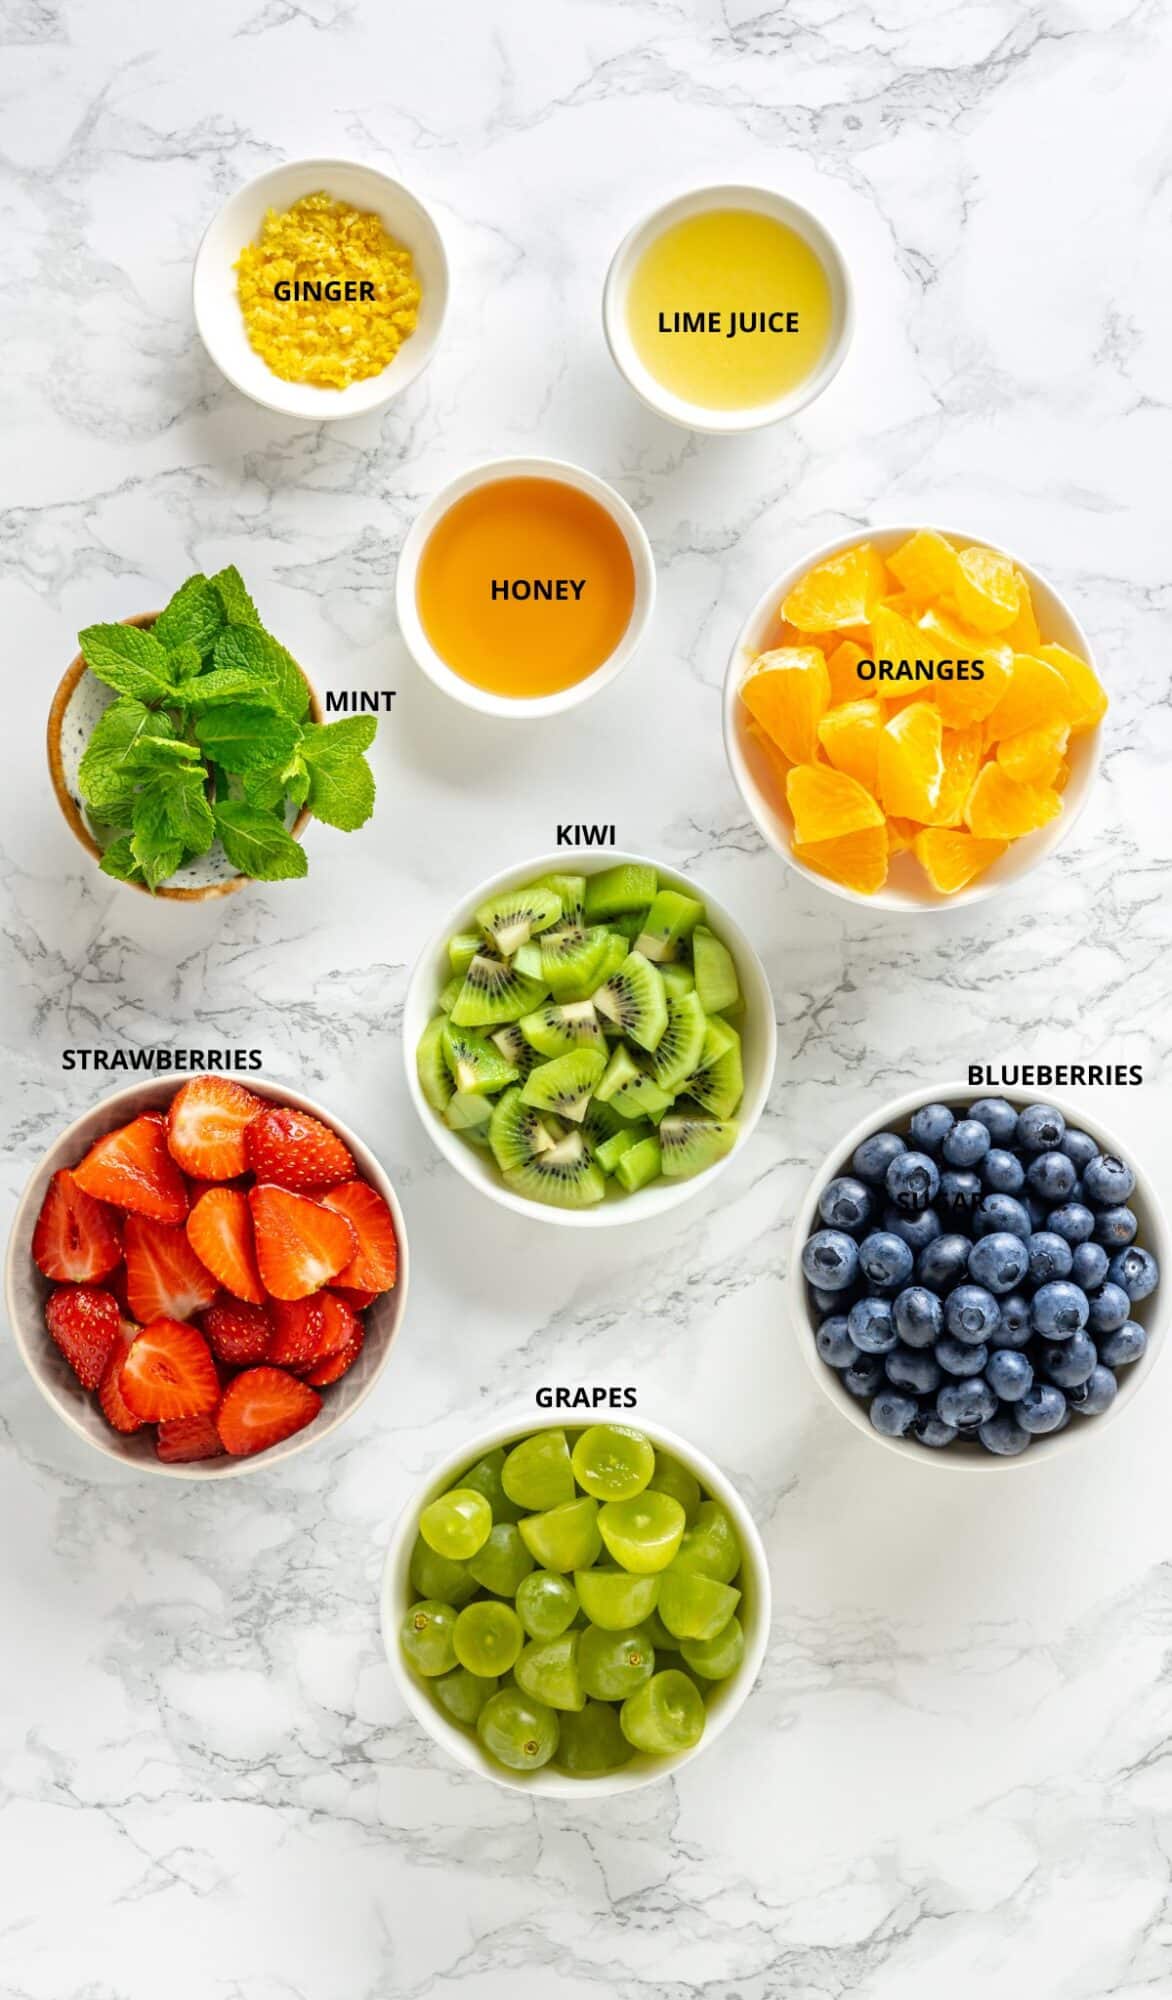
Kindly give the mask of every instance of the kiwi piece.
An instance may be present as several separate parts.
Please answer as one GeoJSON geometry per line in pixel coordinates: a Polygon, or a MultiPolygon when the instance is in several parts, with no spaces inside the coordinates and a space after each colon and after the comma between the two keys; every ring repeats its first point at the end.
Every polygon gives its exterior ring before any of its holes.
{"type": "Polygon", "coordinates": [[[549,1149],[523,1166],[505,1172],[504,1179],[510,1190],[531,1200],[567,1208],[585,1208],[605,1199],[607,1181],[602,1171],[593,1161],[580,1131],[574,1129],[564,1135],[549,1149]]]}
{"type": "Polygon", "coordinates": [[[565,1005],[550,1001],[519,1021],[519,1032],[531,1049],[547,1059],[571,1052],[577,1047],[592,1047],[604,1053],[605,1042],[596,1011],[590,999],[565,1005]]]}
{"type": "Polygon", "coordinates": [[[736,1140],[738,1128],[734,1121],[715,1119],[678,1109],[664,1118],[659,1128],[662,1173],[667,1177],[685,1178],[705,1170],[727,1154],[736,1140]]]}
{"type": "Polygon", "coordinates": [[[542,938],[540,945],[541,978],[557,1000],[588,997],[601,977],[610,955],[610,935],[603,926],[595,926],[584,931],[571,927],[557,930],[542,938]]]}
{"type": "Polygon", "coordinates": [[[559,897],[550,890],[535,884],[519,889],[505,892],[480,905],[475,912],[475,921],[501,954],[509,957],[532,936],[547,929],[559,921],[563,913],[559,897]]]}
{"type": "Polygon", "coordinates": [[[726,945],[706,926],[698,924],[692,934],[692,954],[696,988],[707,1015],[719,1014],[738,1004],[741,997],[735,962],[726,945]]]}
{"type": "Polygon", "coordinates": [[[665,990],[669,999],[678,999],[696,990],[694,977],[691,967],[679,962],[668,962],[660,968],[665,990]]]}
{"type": "Polygon", "coordinates": [[[619,967],[595,992],[593,999],[597,1011],[613,1022],[631,1039],[650,1052],[655,1050],[667,1025],[668,1016],[666,996],[662,978],[657,969],[636,950],[631,950],[619,967]]]}
{"type": "Polygon", "coordinates": [[[453,1094],[451,1074],[445,1059],[443,1035],[448,1024],[445,1015],[439,1014],[431,1020],[421,1035],[416,1052],[417,1073],[423,1096],[431,1108],[440,1113],[444,1112],[453,1094]]]}
{"type": "Polygon", "coordinates": [[[637,1066],[628,1048],[622,1043],[615,1048],[604,1075],[594,1092],[599,1100],[610,1105],[625,1118],[634,1119],[666,1111],[672,1102],[671,1095],[660,1088],[653,1078],[637,1066]]]}
{"type": "Polygon", "coordinates": [[[464,980],[462,974],[454,974],[443,987],[438,998],[438,1004],[443,1013],[450,1013],[463,988],[464,980]]]}
{"type": "Polygon", "coordinates": [[[517,1024],[509,1023],[492,1032],[489,1038],[505,1059],[515,1067],[522,1082],[537,1062],[537,1055],[517,1024]]]}
{"type": "Polygon", "coordinates": [[[451,1011],[451,1019],[457,1026],[480,1027],[511,1022],[530,1012],[545,995],[546,989],[540,981],[528,978],[504,961],[478,954],[470,963],[459,995],[451,1011]]]}
{"type": "Polygon", "coordinates": [[[457,1027],[449,1020],[444,1023],[441,1037],[445,1062],[459,1092],[492,1093],[517,1080],[517,1070],[486,1037],[474,1031],[457,1027]]]}
{"type": "Polygon", "coordinates": [[[524,1103],[520,1087],[514,1086],[504,1092],[491,1109],[489,1141],[498,1165],[503,1172],[521,1167],[553,1147],[554,1139],[544,1124],[539,1112],[524,1103]]]}
{"type": "Polygon", "coordinates": [[[642,909],[630,912],[609,920],[609,926],[613,933],[621,936],[631,943],[637,938],[645,926],[648,910],[648,906],[642,909]]]}
{"type": "Polygon", "coordinates": [[[643,864],[622,863],[592,875],[586,881],[585,912],[588,923],[605,921],[631,913],[651,903],[657,893],[658,881],[656,870],[643,864]]]}
{"type": "Polygon", "coordinates": [[[707,1021],[695,991],[667,1001],[668,1024],[650,1059],[649,1071],[664,1092],[672,1095],[701,1062],[707,1021]]]}
{"type": "Polygon", "coordinates": [[[662,1169],[660,1142],[655,1136],[648,1136],[639,1141],[619,1159],[615,1172],[616,1178],[626,1193],[633,1193],[660,1176],[662,1169]]]}
{"type": "Polygon", "coordinates": [[[680,941],[689,937],[705,914],[704,905],[697,900],[670,889],[661,889],[655,897],[648,912],[644,929],[640,934],[635,947],[645,957],[657,964],[678,958],[680,941]]]}
{"type": "Polygon", "coordinates": [[[486,949],[484,938],[479,932],[459,932],[449,939],[448,950],[449,962],[453,973],[463,975],[466,971],[473,957],[486,949]]]}
{"type": "Polygon", "coordinates": [[[737,1109],[743,1095],[743,1073],[740,1035],[727,1022],[712,1018],[707,1023],[700,1063],[688,1082],[688,1092],[705,1111],[719,1119],[729,1118],[737,1109]]]}
{"type": "Polygon", "coordinates": [[[622,1127],[594,1149],[594,1159],[607,1175],[613,1175],[622,1156],[638,1143],[643,1134],[637,1126],[622,1127]]]}
{"type": "Polygon", "coordinates": [[[629,1129],[627,1123],[611,1105],[593,1097],[582,1122],[581,1128],[591,1150],[596,1153],[601,1146],[618,1132],[629,1129]]]}
{"type": "Polygon", "coordinates": [[[581,875],[554,873],[541,878],[534,886],[548,890],[558,897],[561,907],[561,922],[579,928],[585,928],[585,903],[586,877],[581,875]]]}
{"type": "Polygon", "coordinates": [[[602,1076],[607,1061],[599,1050],[583,1048],[536,1066],[523,1085],[522,1100],[526,1105],[580,1123],[584,1118],[593,1089],[602,1076]]]}
{"type": "Polygon", "coordinates": [[[473,1136],[473,1128],[488,1128],[493,1112],[493,1106],[487,1095],[464,1091],[457,1091],[450,1100],[445,1113],[445,1119],[450,1128],[467,1136],[473,1136]]]}

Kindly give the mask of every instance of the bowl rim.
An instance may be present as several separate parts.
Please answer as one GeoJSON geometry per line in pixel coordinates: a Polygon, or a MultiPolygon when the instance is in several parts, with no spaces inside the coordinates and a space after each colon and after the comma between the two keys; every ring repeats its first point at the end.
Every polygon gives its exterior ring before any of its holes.
{"type": "MultiPolygon", "coordinates": [[[[903,1122],[920,1106],[1000,1096],[1022,1108],[1038,1102],[1056,1107],[1072,1127],[1083,1131],[1133,1165],[1149,1221],[1144,1232],[1152,1239],[1162,1274],[1172,1269],[1172,1236],[1155,1184],[1130,1144],[1121,1146],[1114,1133],[1093,1114],[1050,1089],[1011,1085],[984,1088],[954,1078],[903,1094],[857,1122],[827,1153],[811,1178],[792,1225],[785,1289],[785,1310],[808,1370],[820,1391],[856,1431],[907,1461],[965,1475],[1019,1470],[1063,1457],[1085,1436],[1092,1439],[1134,1402],[1163,1354],[1169,1300],[1151,1310],[1148,1344],[1142,1357],[1127,1369],[1112,1406],[1098,1417],[1037,1438],[1034,1445],[1013,1458],[982,1451],[931,1450],[906,1439],[889,1437],[874,1429],[861,1402],[851,1397],[816,1351],[814,1324],[800,1254],[817,1214],[818,1199],[827,1182],[843,1169],[857,1145],[871,1134],[903,1122]]],[[[1171,1283],[1163,1276],[1152,1301],[1171,1283]]]]}
{"type": "Polygon", "coordinates": [[[412,522],[397,559],[395,585],[395,612],[400,635],[415,664],[442,693],[474,711],[515,721],[532,721],[572,710],[613,683],[635,657],[646,637],[654,615],[657,591],[656,564],[650,541],[636,512],[614,486],[588,468],[569,460],[536,454],[515,454],[480,460],[454,475],[425,502],[412,522]],[[423,551],[441,517],[471,492],[509,478],[544,479],[583,491],[606,511],[625,539],[635,575],[635,597],[627,627],[611,654],[593,671],[568,687],[542,697],[503,697],[462,678],[442,659],[426,635],[416,601],[416,582],[423,551]]]}
{"type": "MultiPolygon", "coordinates": [[[[620,1226],[670,1212],[706,1188],[749,1142],[766,1108],[776,1071],[777,1035],[775,1003],[764,965],[744,930],[719,899],[712,897],[697,879],[647,855],[616,849],[563,849],[497,872],[465,895],[422,947],[409,978],[402,1014],[402,1047],[409,1095],[423,1125],[446,1160],[479,1192],[521,1216],[556,1226],[586,1228],[620,1226]],[[424,1013],[418,1001],[451,937],[461,927],[457,913],[470,914],[482,902],[502,890],[549,873],[595,872],[630,862],[649,866],[671,884],[696,890],[728,942],[736,960],[746,1012],[751,1004],[747,992],[750,982],[757,988],[764,1046],[762,1076],[751,1111],[746,1108],[747,1092],[737,1115],[740,1130],[730,1151],[700,1174],[678,1181],[669,1193],[662,1189],[653,1209],[646,1209],[641,1197],[651,1189],[582,1210],[560,1209],[513,1194],[497,1177],[482,1177],[473,1171],[473,1157],[458,1136],[443,1125],[422,1094],[415,1058],[414,1015],[424,1013]]],[[[431,1000],[425,1019],[435,1011],[431,1000]]]]}
{"type": "MultiPolygon", "coordinates": [[[[261,1073],[231,1076],[260,1098],[290,1105],[327,1123],[349,1148],[360,1171],[388,1203],[398,1240],[399,1264],[393,1295],[393,1315],[382,1354],[353,1401],[323,1426],[313,1423],[280,1443],[252,1456],[167,1464],[155,1458],[126,1458],[112,1442],[90,1432],[57,1396],[37,1365],[34,1340],[22,1322],[17,1293],[17,1261],[29,1253],[32,1230],[45,1191],[36,1189],[38,1181],[58,1153],[64,1154],[79,1132],[98,1112],[112,1113],[110,1129],[117,1129],[117,1112],[134,1104],[133,1116],[143,1115],[145,1093],[173,1093],[201,1072],[189,1071],[148,1075],[95,1102],[63,1128],[27,1174],[11,1223],[5,1256],[5,1300],[11,1337],[37,1390],[68,1429],[102,1457],[134,1473],[203,1482],[241,1476],[266,1469],[301,1453],[342,1427],[375,1390],[403,1327],[410,1277],[410,1251],[405,1219],[395,1188],[373,1152],[359,1135],[314,1099],[261,1073]]],[[[52,1170],[69,1163],[61,1157],[52,1170]]]]}
{"type": "Polygon", "coordinates": [[[989,537],[954,525],[922,520],[912,523],[864,523],[816,547],[783,569],[760,595],[739,629],[726,665],[722,702],[722,726],[726,758],[736,788],[765,844],[804,880],[854,907],[914,918],[957,910],[1013,891],[1058,851],[1072,833],[1094,790],[1102,758],[1103,730],[1101,722],[1081,735],[1087,746],[1085,780],[1077,796],[1049,826],[1023,838],[1028,841],[1044,836],[1044,842],[1014,875],[1000,880],[990,870],[951,896],[925,895],[923,899],[895,900],[886,887],[870,897],[808,869],[759,810],[753,795],[758,790],[740,742],[738,696],[746,667],[759,651],[750,638],[803,574],[831,557],[868,540],[881,544],[930,530],[965,547],[979,545],[1007,557],[1025,576],[1032,590],[1037,586],[1054,600],[1071,627],[1087,664],[1098,674],[1097,659],[1084,627],[1063,593],[1033,564],[989,537]]]}
{"type": "Polygon", "coordinates": [[[612,255],[602,290],[602,319],[605,342],[618,372],[648,409],[683,429],[710,434],[735,435],[765,429],[795,415],[819,398],[839,373],[852,343],[855,323],[854,287],[847,262],[835,235],[818,214],[792,196],[765,183],[700,183],[683,188],[652,206],[628,230],[612,255]],[[675,221],[731,205],[768,215],[793,229],[818,256],[828,277],[837,329],[819,365],[793,389],[765,404],[721,411],[691,402],[662,386],[640,360],[626,329],[624,307],[633,269],[640,253],[675,221]]]}
{"type": "Polygon", "coordinates": [[[670,1777],[711,1747],[735,1719],[753,1691],[768,1648],[772,1614],[772,1596],[768,1559],[760,1529],[737,1487],[707,1455],[658,1421],[644,1422],[638,1412],[581,1412],[591,1423],[631,1419],[630,1427],[642,1431],[652,1443],[679,1458],[732,1516],[741,1539],[743,1558],[752,1571],[755,1629],[738,1672],[717,1687],[728,1690],[709,1711],[702,1739],[688,1750],[653,1760],[641,1752],[619,1772],[585,1780],[547,1768],[525,1777],[491,1764],[474,1739],[441,1714],[399,1656],[398,1631],[410,1558],[421,1510],[460,1471],[500,1445],[550,1429],[580,1430],[590,1426],[573,1422],[574,1412],[537,1412],[538,1421],[517,1406],[511,1417],[505,1416],[446,1456],[414,1488],[394,1523],[382,1568],[380,1588],[380,1627],[388,1665],[397,1690],[417,1723],[434,1742],[465,1769],[505,1789],[542,1798],[580,1799],[630,1792],[670,1777]]]}

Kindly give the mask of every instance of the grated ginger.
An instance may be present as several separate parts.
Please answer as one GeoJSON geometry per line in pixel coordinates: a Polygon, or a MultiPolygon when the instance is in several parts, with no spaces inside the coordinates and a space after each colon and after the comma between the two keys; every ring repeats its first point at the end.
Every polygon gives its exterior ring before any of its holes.
{"type": "Polygon", "coordinates": [[[381,373],[417,327],[421,293],[410,252],[387,233],[378,216],[318,192],[300,199],[287,212],[268,211],[257,242],[245,246],[236,263],[238,295],[250,345],[276,375],[287,381],[337,389],[381,373]]]}

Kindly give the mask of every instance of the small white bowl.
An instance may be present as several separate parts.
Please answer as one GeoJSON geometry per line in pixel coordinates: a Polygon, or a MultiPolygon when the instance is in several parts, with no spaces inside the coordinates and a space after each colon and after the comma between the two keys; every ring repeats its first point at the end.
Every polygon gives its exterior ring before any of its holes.
{"type": "Polygon", "coordinates": [[[627,233],[611,261],[603,292],[603,322],[606,341],[617,368],[646,405],[676,424],[689,430],[728,434],[761,429],[796,414],[822,394],[842,366],[853,333],[853,297],[848,271],[836,242],[824,224],[801,204],[771,189],[759,186],[721,185],[689,190],[651,211],[627,233]],[[669,390],[646,368],[635,347],[628,325],[627,303],[631,279],[643,253],[666,229],[697,214],[721,209],[738,209],[766,215],[791,229],[806,242],[819,258],[830,286],[832,317],[827,347],[818,368],[786,394],[761,405],[723,410],[693,403],[669,390]]]}
{"type": "Polygon", "coordinates": [[[1082,1108],[1047,1090],[997,1089],[977,1090],[959,1081],[906,1094],[861,1121],[831,1150],[814,1177],[794,1224],[786,1283],[788,1314],[805,1360],[819,1388],[858,1432],[905,1459],[955,1472],[978,1473],[1012,1470],[1052,1459],[1090,1442],[1100,1429],[1134,1401],[1163,1351],[1163,1336],[1172,1289],[1172,1238],[1153,1184],[1129,1145],[1123,1144],[1082,1108]],[[1150,1297],[1133,1305],[1132,1317],[1146,1328],[1149,1342],[1140,1360],[1118,1371],[1118,1393],[1111,1408],[1098,1417],[1079,1418],[1076,1413],[1063,1431],[1039,1437],[1017,1457],[1003,1457],[977,1447],[955,1445],[939,1451],[881,1433],[872,1426],[865,1404],[849,1394],[835,1371],[822,1361],[815,1347],[816,1326],[801,1265],[801,1251],[817,1222],[819,1197],[830,1179],[849,1171],[852,1154],[865,1137],[884,1130],[901,1130],[919,1107],[940,1102],[957,1111],[981,1096],[1000,1096],[1019,1108],[1042,1102],[1057,1107],[1071,1127],[1087,1132],[1102,1148],[1130,1162],[1138,1183],[1128,1202],[1138,1221],[1137,1241],[1154,1253],[1161,1271],[1160,1283],[1150,1297]]]}
{"type": "MultiPolygon", "coordinates": [[[[745,1634],[745,1656],[737,1673],[712,1688],[704,1734],[696,1746],[672,1756],[655,1757],[639,1752],[620,1771],[593,1778],[577,1778],[548,1766],[529,1775],[514,1774],[484,1753],[477,1738],[446,1716],[401,1657],[399,1624],[413,1599],[408,1573],[422,1508],[450,1487],[455,1478],[488,1452],[544,1430],[559,1428],[575,1431],[586,1427],[555,1416],[527,1423],[521,1415],[470,1440],[432,1472],[405,1507],[394,1530],[384,1565],[381,1596],[381,1626],[388,1663],[402,1698],[420,1725],[450,1756],[467,1769],[507,1789],[548,1798],[575,1799],[582,1803],[642,1788],[674,1774],[706,1751],[726,1730],[752,1690],[766,1653],[771,1617],[771,1594],[767,1557],[757,1526],[735,1487],[709,1459],[670,1430],[636,1417],[633,1424],[658,1447],[674,1455],[733,1519],[742,1547],[741,1601],[736,1610],[745,1634]]],[[[675,1664],[675,1653],[664,1656],[664,1667],[675,1664]]]]}
{"type": "Polygon", "coordinates": [[[1094,667],[1096,663],[1087,636],[1072,610],[1051,584],[1019,556],[982,536],[922,521],[911,525],[857,529],[805,554],[768,586],[745,621],[731,652],[723,689],[723,724],[725,748],[733,778],[764,840],[790,868],[820,889],[864,908],[914,913],[954,910],[1002,893],[1032,871],[1066,841],[1091,792],[1101,760],[1101,726],[1072,738],[1068,752],[1070,775],[1059,816],[1044,827],[1011,843],[1005,855],[967,887],[948,897],[935,892],[912,855],[894,856],[886,885],[873,895],[864,895],[811,870],[791,851],[792,820],[783,800],[775,805],[768,783],[769,761],[750,735],[739,689],[757,656],[781,642],[781,602],[807,572],[829,558],[866,541],[884,555],[929,525],[961,549],[975,544],[1004,553],[1027,580],[1046,643],[1059,643],[1094,667]]]}
{"type": "Polygon", "coordinates": [[[169,1465],[156,1458],[150,1428],[130,1435],[117,1434],[104,1420],[95,1395],[84,1389],[50,1338],[44,1323],[45,1302],[54,1288],[34,1264],[31,1246],[36,1223],[51,1178],[58,1169],[76,1166],[96,1140],[145,1113],[163,1111],[187,1076],[178,1073],[131,1086],[102,1099],[61,1133],[31,1175],[17,1209],[7,1247],[6,1292],[9,1321],[15,1342],[37,1388],[69,1429],[100,1453],[142,1472],[189,1480],[225,1479],[271,1467],[315,1445],[337,1430],[369,1396],[387,1363],[405,1311],[409,1274],[408,1244],[403,1213],[390,1180],[361,1139],[328,1110],[296,1090],[249,1074],[238,1079],[258,1098],[296,1107],[330,1126],[352,1152],[358,1173],[381,1194],[390,1209],[398,1241],[399,1263],[395,1288],[377,1298],[365,1312],[366,1338],[357,1361],[340,1381],[323,1392],[322,1408],[314,1422],[285,1441],[251,1457],[225,1457],[169,1465]]]}
{"type": "Polygon", "coordinates": [[[535,719],[569,711],[613,682],[634,656],[644,638],[653,613],[656,588],[655,565],[648,537],[632,508],[611,486],[584,468],[552,458],[507,456],[469,468],[437,493],[414,520],[401,550],[396,571],[396,611],[400,632],[416,664],[441,691],[478,712],[514,719],[535,719]],[[531,698],[502,696],[477,686],[453,671],[432,646],[421,621],[417,600],[417,576],[424,548],[439,519],[458,501],[479,488],[503,479],[553,480],[587,494],[608,513],[624,537],[634,566],[635,596],[627,629],[609,658],[583,679],[553,694],[531,698]]]}
{"type": "Polygon", "coordinates": [[[211,358],[234,387],[267,409],[315,422],[336,421],[381,409],[420,376],[433,356],[441,334],[449,297],[449,271],[444,245],[434,218],[418,197],[395,179],[359,162],[336,159],[313,159],[286,163],[259,176],[232,195],[209,224],[196,255],[193,277],[193,305],[197,328],[211,358]],[[389,234],[410,251],[422,294],[417,327],[381,373],[338,390],[285,381],[273,372],[249,343],[237,293],[236,262],[245,245],[257,239],[268,209],[284,212],[298,200],[321,191],[360,210],[377,213],[389,234]]]}
{"type": "Polygon", "coordinates": [[[745,934],[724,907],[699,883],[645,856],[599,850],[562,850],[510,868],[482,883],[460,903],[422,951],[412,974],[404,1007],[402,1033],[408,1088],[423,1124],[447,1160],[471,1184],[503,1207],[535,1220],[575,1228],[603,1229],[664,1214],[706,1189],[747,1143],[765,1107],[777,1058],[773,998],[762,964],[745,934]],[[417,1074],[416,1049],[424,1029],[436,1013],[439,992],[451,976],[447,947],[451,935],[473,927],[474,910],[491,896],[555,872],[589,874],[631,861],[655,868],[661,884],[703,900],[711,926],[734,954],[745,1011],[737,1026],[742,1037],[744,1096],[737,1114],[738,1136],[730,1152],[703,1172],[686,1179],[661,1179],[630,1195],[609,1192],[604,1202],[582,1210],[563,1209],[517,1196],[505,1185],[491,1153],[466,1143],[444,1123],[424,1098],[417,1074]]]}

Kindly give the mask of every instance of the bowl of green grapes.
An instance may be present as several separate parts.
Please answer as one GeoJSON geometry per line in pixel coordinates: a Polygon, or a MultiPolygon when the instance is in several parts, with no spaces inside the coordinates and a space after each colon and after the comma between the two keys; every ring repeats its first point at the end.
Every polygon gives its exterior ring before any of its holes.
{"type": "Polygon", "coordinates": [[[769,1629],[770,1595],[765,1551],[750,1513],[733,1486],[710,1460],[668,1430],[602,1421],[578,1430],[553,1421],[524,1429],[514,1421],[472,1441],[439,1467],[404,1511],[387,1552],[381,1620],[388,1659],[405,1702],[426,1731],[460,1764],[508,1788],[564,1797],[632,1790],[674,1773],[715,1741],[745,1701],[760,1669],[769,1629]]]}

